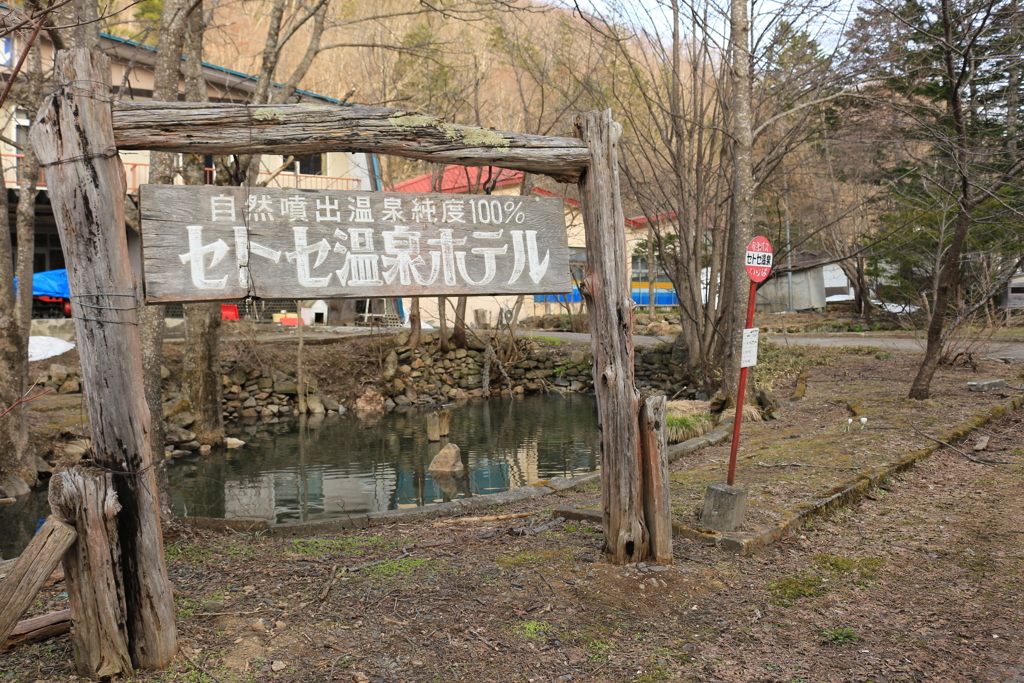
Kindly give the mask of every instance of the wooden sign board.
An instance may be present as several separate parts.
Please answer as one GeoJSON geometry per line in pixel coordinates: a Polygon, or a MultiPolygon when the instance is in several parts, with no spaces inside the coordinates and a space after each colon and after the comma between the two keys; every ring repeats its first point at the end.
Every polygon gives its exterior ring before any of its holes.
{"type": "Polygon", "coordinates": [[[559,198],[427,193],[400,193],[202,186],[142,185],[140,195],[144,280],[147,303],[236,299],[248,297],[306,299],[566,293],[572,290],[563,204],[559,198]]]}

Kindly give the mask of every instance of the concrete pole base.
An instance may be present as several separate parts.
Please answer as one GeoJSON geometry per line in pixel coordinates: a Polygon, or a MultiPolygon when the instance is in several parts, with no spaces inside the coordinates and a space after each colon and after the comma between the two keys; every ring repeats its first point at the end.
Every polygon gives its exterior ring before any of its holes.
{"type": "Polygon", "coordinates": [[[717,531],[730,532],[734,530],[744,522],[747,506],[747,491],[742,488],[724,483],[717,483],[707,486],[701,520],[703,525],[717,531]]]}

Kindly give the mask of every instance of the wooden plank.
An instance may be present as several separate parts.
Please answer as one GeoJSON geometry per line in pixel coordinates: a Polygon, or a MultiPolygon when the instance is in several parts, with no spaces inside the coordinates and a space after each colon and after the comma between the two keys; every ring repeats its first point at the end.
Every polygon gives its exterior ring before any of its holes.
{"type": "Polygon", "coordinates": [[[581,292],[587,305],[593,357],[593,370],[600,434],[605,551],[614,564],[642,561],[648,557],[648,534],[644,518],[638,431],[639,395],[634,384],[633,305],[626,268],[628,257],[618,171],[618,143],[621,127],[612,120],[610,110],[577,115],[576,132],[591,148],[591,165],[579,182],[587,247],[587,262],[581,292]]]}
{"type": "Polygon", "coordinates": [[[658,563],[671,564],[673,559],[671,509],[665,428],[666,408],[667,401],[665,396],[650,396],[643,401],[640,414],[640,437],[643,483],[643,501],[645,521],[649,532],[650,557],[658,563]]]}
{"type": "Polygon", "coordinates": [[[73,527],[52,516],[47,519],[18,559],[14,567],[0,583],[0,643],[3,643],[12,632],[21,617],[30,605],[45,582],[60,562],[62,557],[75,540],[76,533],[73,527]]]}
{"type": "Polygon", "coordinates": [[[113,480],[124,512],[117,517],[132,660],[137,668],[160,669],[169,665],[177,651],[173,598],[166,570],[149,436],[151,417],[145,400],[137,310],[137,292],[129,258],[124,217],[125,176],[113,141],[109,92],[109,60],[100,54],[78,49],[56,54],[53,95],[41,106],[40,116],[31,133],[32,144],[47,173],[49,195],[64,252],[91,433],[93,458],[98,465],[118,473],[113,480]]]}
{"type": "Polygon", "coordinates": [[[508,197],[430,193],[393,193],[203,186],[143,185],[140,201],[146,297],[148,303],[246,298],[250,296],[305,299],[407,297],[434,295],[491,295],[529,293],[564,293],[572,290],[564,210],[561,199],[546,197],[508,197]]]}
{"type": "Polygon", "coordinates": [[[391,108],[351,107],[311,104],[259,106],[205,103],[120,101],[113,104],[113,128],[118,149],[153,150],[191,154],[243,154],[262,153],[299,156],[329,152],[364,152],[390,154],[435,162],[471,166],[490,165],[548,175],[562,182],[576,182],[589,161],[589,149],[574,138],[529,135],[447,123],[439,118],[391,108]]]}
{"type": "Polygon", "coordinates": [[[50,484],[49,501],[53,511],[76,526],[79,539],[65,556],[63,564],[73,624],[72,637],[77,671],[81,675],[95,679],[132,673],[126,624],[126,602],[122,582],[123,573],[116,517],[120,509],[112,474],[93,467],[78,465],[54,474],[50,484]]]}
{"type": "Polygon", "coordinates": [[[11,650],[21,645],[48,639],[69,632],[71,627],[71,616],[70,609],[65,609],[18,622],[11,634],[0,646],[0,653],[11,650]]]}
{"type": "Polygon", "coordinates": [[[440,419],[438,413],[429,413],[426,417],[426,431],[428,442],[440,442],[441,438],[440,429],[440,419]]]}

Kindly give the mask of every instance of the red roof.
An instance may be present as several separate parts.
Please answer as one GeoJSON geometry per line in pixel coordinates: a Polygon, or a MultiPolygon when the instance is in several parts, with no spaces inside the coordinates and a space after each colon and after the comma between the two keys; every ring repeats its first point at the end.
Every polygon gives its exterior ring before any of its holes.
{"type": "MultiPolygon", "coordinates": [[[[455,165],[450,165],[445,167],[441,181],[441,193],[468,193],[474,190],[480,190],[487,181],[496,182],[495,187],[502,187],[522,183],[523,172],[495,167],[467,167],[455,165]]],[[[408,192],[432,192],[434,175],[428,173],[396,184],[387,191],[408,192]]]]}
{"type": "MultiPolygon", "coordinates": [[[[522,183],[523,172],[495,167],[467,167],[455,165],[445,166],[441,183],[441,193],[465,193],[481,189],[485,182],[494,182],[496,187],[504,187],[522,183]]],[[[432,192],[434,175],[428,173],[396,184],[386,190],[401,192],[432,192]]],[[[580,201],[543,189],[534,187],[531,192],[544,196],[560,198],[571,206],[580,207],[580,201]]],[[[645,215],[632,218],[626,218],[625,223],[634,228],[639,228],[649,220],[645,215]]],[[[670,212],[651,217],[656,221],[676,216],[674,212],[670,212]]]]}

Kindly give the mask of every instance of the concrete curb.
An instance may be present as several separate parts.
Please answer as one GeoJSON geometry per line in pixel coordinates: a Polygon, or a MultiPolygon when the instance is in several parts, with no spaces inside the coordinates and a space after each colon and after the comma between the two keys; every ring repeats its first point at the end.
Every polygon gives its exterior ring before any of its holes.
{"type": "MultiPolygon", "coordinates": [[[[792,532],[808,519],[848,505],[856,501],[890,477],[910,469],[919,461],[928,457],[942,446],[936,444],[908,453],[898,461],[887,466],[866,470],[858,474],[856,478],[831,490],[825,495],[797,505],[793,514],[774,526],[758,534],[735,532],[714,534],[714,543],[724,550],[747,556],[792,532]]],[[[959,443],[977,428],[1021,408],[1024,404],[1024,394],[1009,399],[969,418],[939,438],[948,443],[959,443]]],[[[710,543],[710,536],[696,529],[688,529],[688,533],[678,534],[698,540],[701,535],[710,543]]]]}
{"type": "Polygon", "coordinates": [[[241,533],[263,532],[267,534],[284,538],[294,538],[335,533],[382,524],[405,523],[451,516],[496,505],[506,505],[562,491],[572,490],[600,480],[600,472],[594,472],[571,478],[560,477],[503,492],[470,497],[447,502],[410,508],[367,513],[356,513],[339,518],[309,522],[300,522],[275,525],[263,519],[225,519],[186,517],[180,520],[194,527],[217,531],[233,531],[241,533]]]}

